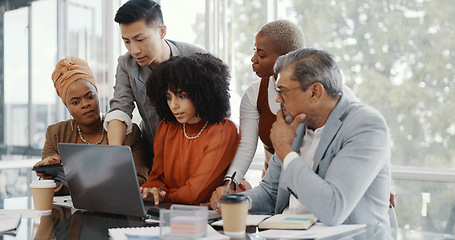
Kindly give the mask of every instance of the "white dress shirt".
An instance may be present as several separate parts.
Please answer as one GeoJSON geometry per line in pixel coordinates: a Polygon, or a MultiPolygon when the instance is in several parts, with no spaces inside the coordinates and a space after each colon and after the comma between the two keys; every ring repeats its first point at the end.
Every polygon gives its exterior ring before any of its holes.
{"type": "MultiPolygon", "coordinates": [[[[300,155],[309,166],[312,169],[314,161],[314,156],[322,134],[323,127],[317,129],[313,131],[313,130],[306,128],[306,132],[304,136],[302,145],[300,148],[300,155]]],[[[310,213],[307,208],[303,206],[291,193],[289,201],[289,205],[283,210],[283,214],[305,214],[310,213]]],[[[283,162],[283,166],[286,170],[286,168],[293,160],[299,156],[299,154],[295,152],[290,152],[285,158],[283,162]]]]}

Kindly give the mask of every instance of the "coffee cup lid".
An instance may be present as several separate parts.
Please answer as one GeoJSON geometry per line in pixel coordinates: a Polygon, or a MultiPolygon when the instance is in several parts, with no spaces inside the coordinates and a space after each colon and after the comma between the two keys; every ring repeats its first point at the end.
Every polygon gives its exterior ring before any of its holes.
{"type": "Polygon", "coordinates": [[[34,180],[30,185],[31,188],[49,188],[56,187],[56,184],[54,180],[34,180]]]}
{"type": "Polygon", "coordinates": [[[234,193],[232,194],[226,194],[221,197],[220,202],[223,203],[243,203],[248,201],[247,196],[240,194],[234,193]]]}

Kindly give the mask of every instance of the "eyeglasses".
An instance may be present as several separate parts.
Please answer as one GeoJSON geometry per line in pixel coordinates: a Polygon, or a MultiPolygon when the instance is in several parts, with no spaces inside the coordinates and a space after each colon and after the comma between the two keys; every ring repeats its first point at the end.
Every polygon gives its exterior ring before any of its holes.
{"type": "Polygon", "coordinates": [[[284,93],[287,93],[300,88],[302,87],[298,87],[287,90],[281,90],[276,87],[275,88],[275,89],[278,95],[281,99],[283,101],[284,101],[283,96],[284,93]]]}

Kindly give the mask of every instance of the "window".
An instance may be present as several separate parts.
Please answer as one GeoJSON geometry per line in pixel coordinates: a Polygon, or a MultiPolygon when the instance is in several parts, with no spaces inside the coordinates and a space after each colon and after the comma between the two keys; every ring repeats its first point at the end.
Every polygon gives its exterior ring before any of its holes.
{"type": "Polygon", "coordinates": [[[89,64],[96,77],[100,97],[101,111],[106,112],[108,108],[108,102],[111,97],[117,58],[122,50],[118,30],[118,26],[114,25],[113,19],[114,9],[119,7],[111,2],[85,0],[81,1],[75,0],[64,1],[52,0],[41,0],[22,5],[15,5],[7,1],[4,5],[16,8],[6,10],[3,15],[4,26],[3,35],[5,52],[3,57],[4,63],[4,79],[1,83],[4,89],[3,103],[1,116],[4,133],[1,137],[0,142],[9,147],[4,148],[3,154],[34,155],[40,155],[44,140],[47,126],[70,117],[66,109],[58,97],[52,84],[51,75],[58,60],[68,55],[75,56],[85,59],[89,64]]]}
{"type": "Polygon", "coordinates": [[[167,27],[167,33],[166,38],[168,39],[190,43],[205,49],[205,1],[191,1],[175,0],[173,1],[161,1],[161,10],[162,8],[164,22],[167,27]],[[187,10],[191,8],[191,12],[187,10]]]}
{"type": "Polygon", "coordinates": [[[5,142],[14,145],[19,145],[26,146],[28,143],[28,134],[29,114],[27,106],[29,95],[29,75],[28,62],[29,57],[27,47],[29,43],[28,20],[30,16],[28,8],[22,8],[6,12],[4,16],[4,42],[5,46],[4,59],[4,77],[5,81],[4,88],[4,119],[5,129],[4,133],[5,142]],[[14,44],[15,48],[7,47],[14,44]]]}
{"type": "Polygon", "coordinates": [[[413,1],[409,2],[395,1],[289,1],[281,0],[278,4],[279,18],[290,18],[301,26],[306,36],[306,45],[310,47],[326,49],[336,57],[343,74],[345,82],[355,93],[360,100],[378,109],[386,118],[393,141],[393,165],[435,168],[454,168],[455,126],[453,119],[447,115],[454,103],[455,68],[453,64],[455,57],[453,42],[446,40],[455,35],[455,8],[450,7],[445,1],[413,1]]]}

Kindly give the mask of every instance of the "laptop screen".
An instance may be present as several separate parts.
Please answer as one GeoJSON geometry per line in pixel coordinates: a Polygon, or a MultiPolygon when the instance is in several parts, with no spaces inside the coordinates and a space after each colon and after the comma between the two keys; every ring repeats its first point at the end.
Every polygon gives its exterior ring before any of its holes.
{"type": "Polygon", "coordinates": [[[59,143],[58,146],[71,197],[75,208],[91,211],[95,211],[125,215],[142,217],[146,216],[146,213],[140,192],[132,155],[130,147],[126,146],[96,145],[65,143],[59,143]]]}

